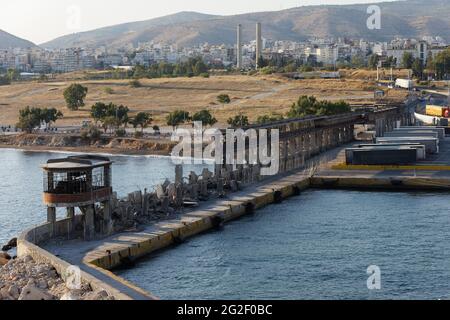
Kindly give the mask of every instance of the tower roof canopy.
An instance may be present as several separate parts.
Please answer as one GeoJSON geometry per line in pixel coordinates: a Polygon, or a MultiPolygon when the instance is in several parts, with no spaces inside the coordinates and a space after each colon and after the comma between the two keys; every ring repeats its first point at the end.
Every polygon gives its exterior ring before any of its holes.
{"type": "Polygon", "coordinates": [[[90,155],[82,155],[80,156],[72,156],[65,158],[56,159],[52,159],[48,160],[46,164],[41,166],[44,170],[49,171],[56,171],[79,170],[83,169],[87,170],[110,165],[113,163],[109,158],[105,157],[90,155]]]}

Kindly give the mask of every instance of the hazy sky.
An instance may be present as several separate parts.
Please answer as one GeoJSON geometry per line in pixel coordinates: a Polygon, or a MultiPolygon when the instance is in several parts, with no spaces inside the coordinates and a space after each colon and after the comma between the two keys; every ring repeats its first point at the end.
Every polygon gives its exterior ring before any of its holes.
{"type": "Polygon", "coordinates": [[[278,10],[307,5],[330,4],[367,3],[380,2],[380,0],[225,0],[166,0],[162,1],[148,0],[22,0],[6,1],[2,0],[0,11],[0,29],[39,44],[62,35],[94,29],[100,27],[126,22],[149,19],[182,11],[194,11],[206,13],[226,15],[269,10],[278,10]]]}

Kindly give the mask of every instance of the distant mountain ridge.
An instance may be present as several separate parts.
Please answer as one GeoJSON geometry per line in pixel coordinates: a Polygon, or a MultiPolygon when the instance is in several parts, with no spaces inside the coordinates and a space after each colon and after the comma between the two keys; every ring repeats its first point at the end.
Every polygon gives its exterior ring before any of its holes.
{"type": "Polygon", "coordinates": [[[367,10],[369,4],[304,6],[280,11],[252,13],[228,16],[217,16],[191,12],[183,12],[172,15],[144,21],[127,23],[61,37],[41,45],[43,48],[96,47],[103,45],[118,47],[131,43],[135,45],[140,42],[161,41],[182,46],[188,46],[207,42],[213,44],[231,44],[235,42],[236,36],[236,25],[240,23],[243,27],[243,38],[247,41],[255,38],[255,22],[261,22],[263,27],[263,37],[279,40],[304,40],[311,37],[337,37],[360,38],[376,41],[387,41],[396,36],[406,37],[441,36],[450,42],[450,0],[406,0],[390,2],[376,3],[381,9],[382,30],[369,30],[366,25],[368,17],[367,10]]]}
{"type": "Polygon", "coordinates": [[[15,36],[5,31],[1,30],[0,31],[0,49],[19,48],[28,48],[35,47],[37,46],[33,43],[29,41],[15,36]]]}

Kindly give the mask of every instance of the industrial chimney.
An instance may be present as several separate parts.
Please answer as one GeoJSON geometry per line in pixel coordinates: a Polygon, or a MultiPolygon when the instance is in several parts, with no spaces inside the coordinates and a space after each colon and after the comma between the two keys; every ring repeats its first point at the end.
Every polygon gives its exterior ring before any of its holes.
{"type": "Polygon", "coordinates": [[[237,60],[237,69],[240,70],[243,68],[242,49],[242,28],[241,24],[238,24],[237,29],[237,48],[236,52],[237,60]]]}
{"type": "Polygon", "coordinates": [[[258,22],[256,25],[256,69],[259,69],[260,67],[260,61],[262,54],[262,38],[261,27],[261,23],[258,22]]]}

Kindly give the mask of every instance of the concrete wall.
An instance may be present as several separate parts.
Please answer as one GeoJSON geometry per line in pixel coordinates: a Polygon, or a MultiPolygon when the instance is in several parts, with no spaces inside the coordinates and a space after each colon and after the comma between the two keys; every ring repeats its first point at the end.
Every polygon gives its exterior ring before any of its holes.
{"type": "MultiPolygon", "coordinates": [[[[158,224],[159,230],[151,233],[145,233],[145,235],[140,235],[139,239],[133,239],[133,244],[120,247],[116,250],[111,250],[107,254],[105,250],[92,252],[86,256],[84,261],[86,264],[93,265],[102,269],[111,270],[122,265],[123,263],[140,258],[158,250],[166,248],[183,240],[212,229],[217,226],[218,222],[228,222],[239,218],[246,214],[275,202],[280,201],[308,188],[310,184],[309,178],[299,174],[295,174],[261,187],[251,193],[241,197],[237,196],[229,200],[225,200],[210,208],[187,214],[180,219],[166,222],[158,224]]],[[[121,240],[132,240],[130,239],[122,238],[121,240]]]]}
{"type": "MultiPolygon", "coordinates": [[[[39,226],[27,230],[20,235],[18,239],[18,256],[31,256],[37,263],[45,263],[53,266],[64,281],[66,280],[67,273],[66,271],[71,265],[67,262],[51,254],[37,245],[52,238],[52,224],[46,223],[39,226]]],[[[81,271],[81,277],[83,282],[88,285],[94,290],[105,290],[108,294],[112,296],[117,300],[132,300],[129,296],[123,293],[106,283],[83,271],[81,271]]],[[[54,223],[54,229],[56,234],[66,234],[69,226],[70,219],[64,219],[54,223]]]]}

